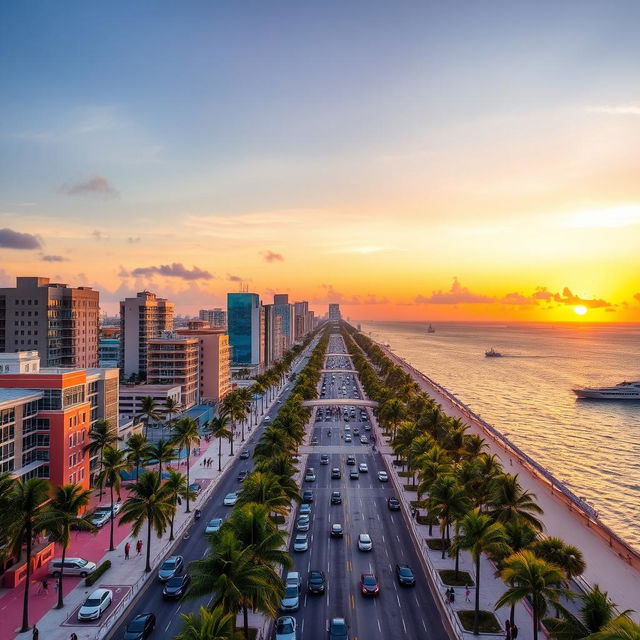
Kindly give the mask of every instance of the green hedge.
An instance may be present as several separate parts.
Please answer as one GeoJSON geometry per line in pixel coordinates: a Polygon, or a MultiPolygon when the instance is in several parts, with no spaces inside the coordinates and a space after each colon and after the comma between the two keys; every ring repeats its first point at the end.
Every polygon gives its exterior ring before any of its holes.
{"type": "Polygon", "coordinates": [[[85,586],[92,586],[111,566],[110,560],[106,560],[98,566],[96,570],[91,574],[85,578],[85,586]]]}
{"type": "Polygon", "coordinates": [[[471,576],[468,572],[460,570],[458,571],[458,575],[456,578],[456,572],[452,569],[439,570],[439,574],[442,581],[445,585],[452,586],[473,586],[474,582],[471,576]]]}
{"type": "MultiPolygon", "coordinates": [[[[502,629],[495,615],[491,611],[479,610],[479,627],[478,631],[481,633],[501,633],[502,629]]],[[[465,631],[473,631],[474,614],[475,614],[474,610],[462,610],[456,612],[459,618],[465,631]]]]}

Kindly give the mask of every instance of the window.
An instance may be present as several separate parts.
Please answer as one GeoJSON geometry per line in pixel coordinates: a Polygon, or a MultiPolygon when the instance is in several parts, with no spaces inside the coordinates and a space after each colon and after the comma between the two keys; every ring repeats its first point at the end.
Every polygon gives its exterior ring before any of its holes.
{"type": "Polygon", "coordinates": [[[71,448],[73,445],[72,437],[73,436],[69,435],[69,447],[71,448]]]}

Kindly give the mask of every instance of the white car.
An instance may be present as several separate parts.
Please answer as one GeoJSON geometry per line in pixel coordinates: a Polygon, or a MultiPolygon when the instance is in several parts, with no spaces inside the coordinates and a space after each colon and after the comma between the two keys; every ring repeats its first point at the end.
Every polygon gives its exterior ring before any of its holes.
{"type": "Polygon", "coordinates": [[[377,475],[380,482],[388,482],[388,475],[386,471],[379,471],[377,475]]]}
{"type": "Polygon", "coordinates": [[[365,533],[360,533],[358,539],[358,549],[361,551],[372,551],[372,541],[370,535],[365,533]]]}
{"type": "Polygon", "coordinates": [[[236,503],[238,499],[238,494],[235,492],[231,492],[226,495],[224,499],[223,504],[225,506],[234,506],[236,503]]]}
{"type": "Polygon", "coordinates": [[[367,463],[363,463],[365,462],[359,464],[359,472],[362,473],[368,473],[368,467],[367,463]]]}
{"type": "Polygon", "coordinates": [[[298,517],[296,528],[297,531],[301,531],[305,532],[310,530],[310,515],[302,515],[298,517]]]}
{"type": "Polygon", "coordinates": [[[100,618],[102,614],[108,607],[111,603],[113,598],[113,592],[108,589],[97,589],[89,595],[79,610],[77,616],[79,621],[85,621],[96,620],[100,618]]]}
{"type": "Polygon", "coordinates": [[[218,532],[222,526],[223,520],[222,518],[213,518],[207,525],[205,529],[205,534],[212,534],[218,532]]]}
{"type": "Polygon", "coordinates": [[[360,438],[360,443],[363,444],[368,444],[369,442],[367,436],[363,435],[360,438]]]}
{"type": "Polygon", "coordinates": [[[299,552],[303,552],[307,551],[309,547],[308,540],[308,535],[305,533],[297,533],[294,540],[293,550],[299,552]]]}
{"type": "Polygon", "coordinates": [[[263,421],[263,422],[267,423],[271,422],[271,418],[270,416],[266,416],[263,421]]]}
{"type": "Polygon", "coordinates": [[[300,505],[299,510],[299,514],[302,515],[310,515],[311,513],[311,505],[307,503],[304,503],[300,505]]]}
{"type": "Polygon", "coordinates": [[[276,620],[275,629],[275,640],[296,640],[296,620],[291,616],[282,616],[276,620]]]}

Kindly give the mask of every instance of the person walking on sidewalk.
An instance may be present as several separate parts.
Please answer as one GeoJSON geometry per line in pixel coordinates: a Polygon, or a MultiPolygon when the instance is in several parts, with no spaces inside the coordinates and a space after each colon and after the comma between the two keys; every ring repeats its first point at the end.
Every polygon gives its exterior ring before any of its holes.
{"type": "Polygon", "coordinates": [[[507,619],[505,623],[505,640],[511,640],[511,624],[509,619],[507,619]]]}
{"type": "Polygon", "coordinates": [[[125,545],[124,549],[125,559],[128,560],[129,558],[130,548],[130,544],[128,541],[125,545]]]}
{"type": "Polygon", "coordinates": [[[511,640],[516,640],[516,639],[518,635],[518,628],[516,624],[514,623],[512,624],[511,625],[511,640]]]}
{"type": "Polygon", "coordinates": [[[78,640],[78,637],[76,633],[74,632],[72,632],[69,640],[78,640]]]}
{"type": "Polygon", "coordinates": [[[470,602],[470,589],[468,584],[465,589],[465,602],[470,602]]]}
{"type": "Polygon", "coordinates": [[[136,543],[136,547],[137,555],[140,555],[142,550],[143,544],[142,540],[138,539],[136,543]]]}
{"type": "Polygon", "coordinates": [[[36,625],[35,624],[32,630],[32,640],[38,640],[39,636],[39,631],[36,625]]]}

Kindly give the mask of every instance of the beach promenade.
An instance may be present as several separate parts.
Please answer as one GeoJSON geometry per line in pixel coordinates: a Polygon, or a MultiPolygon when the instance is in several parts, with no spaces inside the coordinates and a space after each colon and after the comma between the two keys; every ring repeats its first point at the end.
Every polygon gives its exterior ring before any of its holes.
{"type": "Polygon", "coordinates": [[[577,580],[584,586],[597,584],[606,591],[619,610],[634,609],[630,617],[640,622],[640,556],[598,520],[594,510],[573,497],[568,489],[540,467],[513,445],[493,427],[485,422],[440,386],[383,345],[377,343],[387,356],[409,373],[422,389],[438,402],[445,413],[449,416],[462,419],[470,428],[470,433],[477,434],[484,438],[488,446],[488,453],[497,455],[506,472],[518,475],[518,479],[524,489],[536,494],[538,503],[544,510],[544,533],[551,536],[557,536],[579,547],[583,552],[587,566],[583,576],[577,580]]]}

